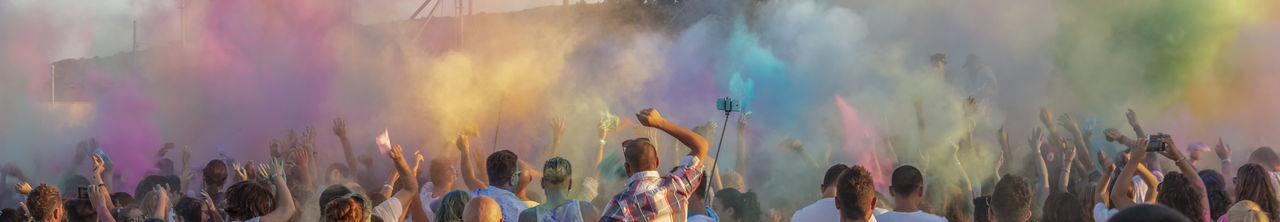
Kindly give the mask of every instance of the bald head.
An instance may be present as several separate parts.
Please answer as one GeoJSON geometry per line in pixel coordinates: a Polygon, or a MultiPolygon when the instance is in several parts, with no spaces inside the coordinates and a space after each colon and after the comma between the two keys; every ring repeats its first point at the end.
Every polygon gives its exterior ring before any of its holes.
{"type": "Polygon", "coordinates": [[[480,222],[500,222],[503,220],[500,208],[494,200],[488,197],[483,196],[479,196],[469,201],[464,208],[463,221],[473,222],[471,221],[480,222]]]}
{"type": "Polygon", "coordinates": [[[623,146],[625,147],[624,154],[626,161],[628,173],[629,174],[637,172],[657,170],[659,164],[659,160],[657,156],[656,149],[650,142],[648,138],[638,138],[636,139],[628,140],[623,142],[623,146]]]}

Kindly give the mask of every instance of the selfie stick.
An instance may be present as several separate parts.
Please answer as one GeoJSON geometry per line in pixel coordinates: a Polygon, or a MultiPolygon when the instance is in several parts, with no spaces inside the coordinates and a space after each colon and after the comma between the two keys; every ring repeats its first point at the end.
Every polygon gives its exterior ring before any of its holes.
{"type": "MultiPolygon", "coordinates": [[[[730,115],[734,110],[731,103],[724,111],[725,115],[724,127],[722,127],[722,133],[717,146],[717,151],[714,158],[716,160],[711,169],[712,173],[711,173],[709,178],[703,178],[701,182],[709,183],[710,178],[714,178],[714,177],[718,172],[717,166],[720,161],[718,157],[722,148],[724,136],[728,126],[727,123],[729,120],[730,115]]],[[[705,205],[711,205],[712,201],[711,197],[710,184],[707,184],[708,190],[704,198],[706,201],[705,205]]]]}

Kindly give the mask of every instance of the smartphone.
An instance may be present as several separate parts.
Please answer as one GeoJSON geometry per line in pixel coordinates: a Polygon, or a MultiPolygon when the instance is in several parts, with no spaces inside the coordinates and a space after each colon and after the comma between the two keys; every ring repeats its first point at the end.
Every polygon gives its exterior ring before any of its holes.
{"type": "Polygon", "coordinates": [[[1169,149],[1169,144],[1164,142],[1166,138],[1171,138],[1171,136],[1167,134],[1161,133],[1157,133],[1149,136],[1149,142],[1146,150],[1149,152],[1161,152],[1165,151],[1169,149]]]}
{"type": "Polygon", "coordinates": [[[740,112],[742,108],[740,102],[734,99],[726,97],[727,98],[721,98],[717,99],[717,109],[721,111],[730,112],[740,112]]]}
{"type": "Polygon", "coordinates": [[[77,197],[81,199],[87,199],[89,198],[89,194],[88,187],[78,187],[78,195],[77,197]]]}

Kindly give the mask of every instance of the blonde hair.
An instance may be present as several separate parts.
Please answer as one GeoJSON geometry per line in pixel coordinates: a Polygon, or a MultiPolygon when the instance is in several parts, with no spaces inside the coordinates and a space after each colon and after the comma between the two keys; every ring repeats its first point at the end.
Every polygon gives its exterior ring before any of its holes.
{"type": "Polygon", "coordinates": [[[1266,213],[1255,202],[1247,200],[1242,200],[1233,205],[1227,212],[1228,221],[1233,222],[1254,222],[1269,221],[1266,213]]]}

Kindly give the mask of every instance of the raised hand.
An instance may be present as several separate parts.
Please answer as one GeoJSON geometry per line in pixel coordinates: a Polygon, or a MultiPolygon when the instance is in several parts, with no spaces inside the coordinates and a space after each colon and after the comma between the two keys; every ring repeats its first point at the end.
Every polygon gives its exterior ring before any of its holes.
{"type": "Polygon", "coordinates": [[[551,128],[554,136],[558,138],[558,137],[562,137],[565,131],[565,122],[564,118],[560,117],[556,117],[551,120],[551,121],[549,125],[551,128]]]}
{"type": "Polygon", "coordinates": [[[1044,137],[1043,132],[1040,128],[1036,127],[1032,132],[1032,134],[1028,141],[1029,144],[1035,153],[1040,153],[1040,147],[1043,143],[1044,141],[1044,137]]]}
{"type": "Polygon", "coordinates": [[[421,169],[421,165],[425,160],[424,156],[422,155],[420,151],[414,151],[415,161],[414,159],[415,164],[413,168],[415,172],[416,171],[420,171],[421,169]]]}
{"type": "Polygon", "coordinates": [[[1131,109],[1128,109],[1125,114],[1127,119],[1131,125],[1137,125],[1137,117],[1135,111],[1131,109]]]}
{"type": "Polygon", "coordinates": [[[185,168],[187,163],[189,163],[191,158],[192,150],[193,149],[189,146],[184,146],[183,152],[182,155],[182,162],[184,165],[183,167],[185,168]]]}
{"type": "MultiPolygon", "coordinates": [[[[1165,137],[1161,138],[1159,142],[1167,143],[1169,147],[1167,149],[1157,152],[1160,154],[1171,160],[1180,161],[1184,158],[1178,149],[1171,137],[1165,137]]],[[[1155,140],[1151,142],[1156,142],[1155,140]]],[[[1142,148],[1145,149],[1145,147],[1142,148]]]]}
{"type": "Polygon", "coordinates": [[[1224,139],[1219,138],[1218,144],[1214,147],[1214,152],[1223,160],[1229,160],[1232,152],[1231,148],[1222,140],[1224,139]]]}
{"type": "Polygon", "coordinates": [[[105,163],[103,159],[100,155],[94,154],[95,155],[90,155],[91,160],[92,158],[93,164],[92,168],[95,178],[101,177],[100,176],[105,170],[105,166],[104,168],[105,163]]]}
{"type": "Polygon", "coordinates": [[[400,145],[394,145],[388,154],[388,155],[392,160],[397,161],[401,160],[405,157],[403,157],[402,148],[400,145]]]}
{"type": "Polygon", "coordinates": [[[1142,163],[1146,158],[1148,152],[1146,150],[1149,142],[1147,138],[1138,138],[1136,141],[1128,145],[1130,151],[1129,160],[1126,161],[1126,163],[1131,164],[1142,163]]]}
{"type": "Polygon", "coordinates": [[[666,122],[666,121],[660,114],[656,109],[651,108],[645,109],[640,112],[636,114],[636,116],[641,125],[649,127],[657,127],[666,122]]]}
{"type": "Polygon", "coordinates": [[[1069,131],[1071,133],[1076,136],[1083,136],[1081,128],[1076,120],[1075,120],[1068,114],[1063,114],[1058,121],[1058,124],[1069,131]]]}
{"type": "Polygon", "coordinates": [[[335,118],[333,121],[333,133],[337,136],[341,137],[345,137],[347,132],[346,133],[345,123],[343,119],[341,118],[335,118]]]}
{"type": "Polygon", "coordinates": [[[1118,129],[1113,128],[1109,128],[1105,130],[1104,131],[1105,139],[1110,142],[1112,142],[1120,140],[1120,139],[1126,137],[1121,133],[1120,133],[1118,129]]]}
{"type": "Polygon", "coordinates": [[[167,142],[169,143],[165,143],[163,147],[157,152],[157,156],[162,157],[166,155],[168,151],[174,148],[175,148],[175,144],[171,142],[167,142]]]}
{"type": "MultiPolygon", "coordinates": [[[[468,136],[465,134],[460,134],[455,141],[456,146],[458,150],[464,153],[462,154],[466,155],[466,151],[468,150],[470,145],[468,136]]],[[[465,156],[463,157],[466,158],[465,156]]]]}
{"type": "Polygon", "coordinates": [[[1040,118],[1043,124],[1048,128],[1050,132],[1053,132],[1055,129],[1054,121],[1052,111],[1051,111],[1047,108],[1041,108],[1040,118]]]}
{"type": "Polygon", "coordinates": [[[110,200],[105,193],[102,186],[92,185],[88,187],[88,196],[91,204],[96,205],[102,204],[104,205],[110,200]]]}
{"type": "Polygon", "coordinates": [[[272,158],[264,170],[268,175],[273,176],[284,176],[286,171],[285,165],[283,160],[276,158],[272,158]]]}
{"type": "Polygon", "coordinates": [[[233,170],[241,181],[248,180],[248,175],[246,171],[243,166],[239,163],[233,163],[234,164],[232,166],[233,170]]]}
{"type": "Polygon", "coordinates": [[[27,195],[27,194],[31,193],[33,189],[32,188],[27,182],[20,182],[14,185],[14,190],[19,194],[27,195]]]}
{"type": "Polygon", "coordinates": [[[1102,150],[1099,150],[1095,153],[1097,153],[1098,162],[1108,171],[1110,171],[1114,170],[1115,166],[1114,165],[1107,156],[1102,150]]]}
{"type": "MultiPolygon", "coordinates": [[[[270,143],[269,148],[269,152],[270,156],[274,158],[279,157],[282,155],[281,150],[280,152],[281,146],[279,140],[273,138],[270,143]]],[[[292,131],[289,136],[292,137],[292,131]]]]}
{"type": "Polygon", "coordinates": [[[209,212],[218,212],[217,207],[214,202],[212,197],[206,192],[201,190],[200,194],[202,199],[205,204],[206,207],[209,212]]]}

